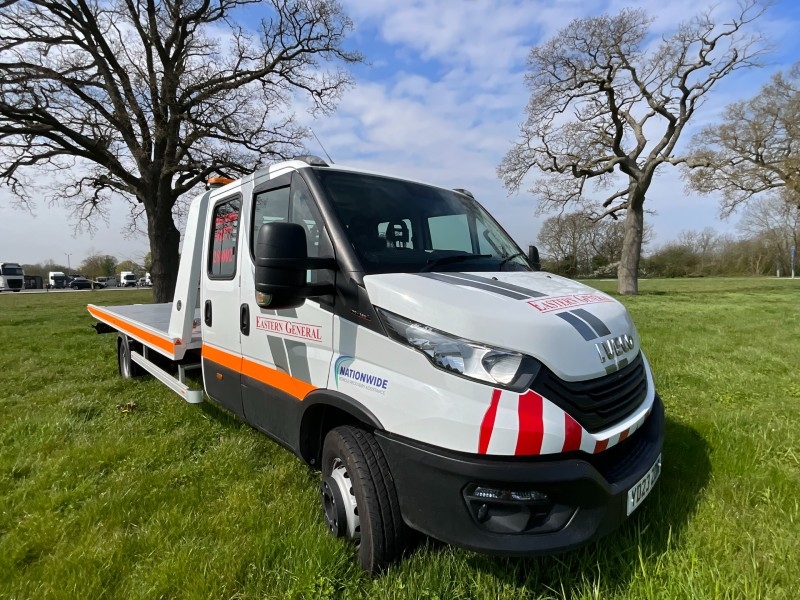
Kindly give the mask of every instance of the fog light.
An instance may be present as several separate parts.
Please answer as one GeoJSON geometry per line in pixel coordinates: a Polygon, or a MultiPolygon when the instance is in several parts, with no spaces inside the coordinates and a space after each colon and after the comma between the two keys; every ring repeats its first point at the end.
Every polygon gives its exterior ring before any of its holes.
{"type": "Polygon", "coordinates": [[[522,491],[516,490],[506,490],[494,488],[482,487],[476,487],[472,494],[474,497],[491,500],[531,502],[544,502],[548,501],[548,496],[541,492],[534,490],[526,490],[522,491]]]}

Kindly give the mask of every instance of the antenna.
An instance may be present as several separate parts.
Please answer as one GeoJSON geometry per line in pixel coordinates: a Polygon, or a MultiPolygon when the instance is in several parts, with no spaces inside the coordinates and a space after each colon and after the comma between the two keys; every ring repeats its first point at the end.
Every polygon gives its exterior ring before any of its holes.
{"type": "Polygon", "coordinates": [[[334,164],[334,162],[330,156],[313,130],[312,128],[311,130],[312,134],[315,138],[318,143],[323,150],[331,164],[334,164]]]}

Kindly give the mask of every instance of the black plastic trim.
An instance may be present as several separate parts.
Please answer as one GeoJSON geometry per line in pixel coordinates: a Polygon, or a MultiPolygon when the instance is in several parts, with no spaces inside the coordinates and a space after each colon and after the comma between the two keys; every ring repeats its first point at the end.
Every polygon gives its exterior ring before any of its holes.
{"type": "Polygon", "coordinates": [[[232,412],[240,419],[244,420],[244,416],[241,399],[240,378],[239,373],[203,357],[202,361],[205,389],[208,396],[216,403],[232,412]]]}

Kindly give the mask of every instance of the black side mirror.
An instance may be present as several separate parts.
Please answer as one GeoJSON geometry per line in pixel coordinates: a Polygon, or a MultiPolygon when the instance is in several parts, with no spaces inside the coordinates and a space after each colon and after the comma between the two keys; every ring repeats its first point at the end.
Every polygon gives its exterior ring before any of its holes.
{"type": "Polygon", "coordinates": [[[536,271],[541,271],[541,266],[540,259],[538,249],[535,245],[529,245],[528,250],[528,260],[532,268],[536,271]]]}
{"type": "Polygon", "coordinates": [[[299,224],[283,222],[274,222],[262,225],[258,232],[255,247],[255,287],[258,306],[263,308],[278,309],[295,308],[302,305],[306,298],[320,296],[333,293],[333,286],[329,284],[310,284],[306,282],[306,272],[310,269],[336,268],[335,260],[331,258],[311,258],[307,257],[306,234],[305,229],[299,224]]]}

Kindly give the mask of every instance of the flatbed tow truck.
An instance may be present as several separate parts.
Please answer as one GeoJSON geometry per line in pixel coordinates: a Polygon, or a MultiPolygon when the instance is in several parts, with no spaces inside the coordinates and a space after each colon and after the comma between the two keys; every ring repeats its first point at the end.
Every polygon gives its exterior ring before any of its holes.
{"type": "Polygon", "coordinates": [[[289,449],[308,465],[321,471],[320,496],[326,525],[332,534],[354,541],[362,568],[374,574],[402,556],[411,528],[451,544],[487,553],[529,555],[571,550],[612,531],[639,507],[660,475],[664,414],[635,326],[624,307],[608,295],[578,283],[541,271],[469,193],[330,164],[308,155],[271,166],[236,181],[216,179],[190,206],[173,303],[89,308],[99,333],[116,332],[119,372],[126,379],[148,372],[192,404],[207,397],[289,449]],[[189,369],[202,370],[203,389],[190,385],[189,369]]]}

